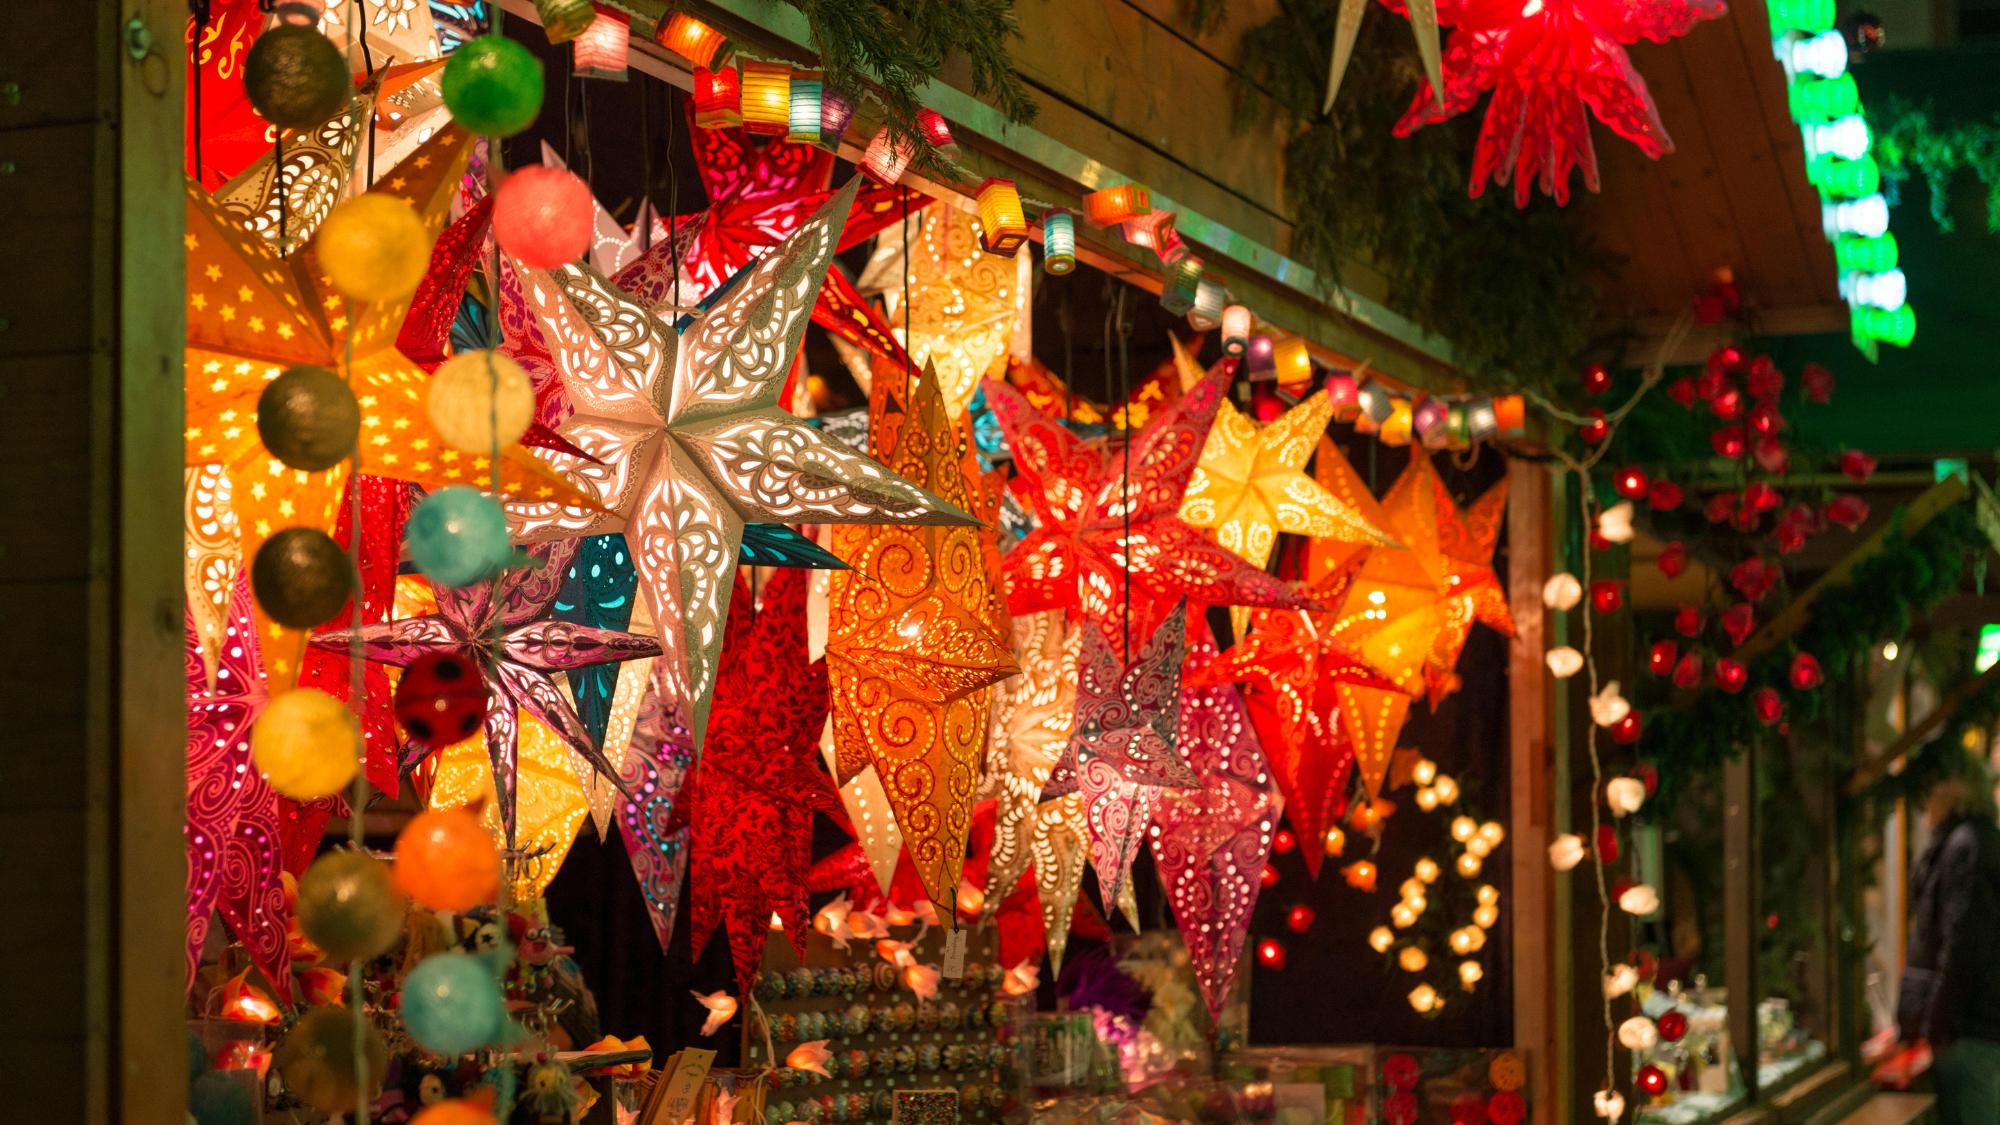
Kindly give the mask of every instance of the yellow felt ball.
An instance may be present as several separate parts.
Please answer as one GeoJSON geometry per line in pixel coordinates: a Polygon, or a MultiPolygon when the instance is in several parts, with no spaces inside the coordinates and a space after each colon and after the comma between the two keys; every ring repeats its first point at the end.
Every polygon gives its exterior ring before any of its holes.
{"type": "Polygon", "coordinates": [[[487,453],[516,443],[534,419],[536,403],[532,384],[525,370],[510,358],[487,349],[461,353],[442,365],[432,377],[428,403],[428,414],[443,440],[456,449],[476,453],[487,453]]]}
{"type": "Polygon", "coordinates": [[[358,768],[359,727],[346,705],[328,694],[311,688],[300,688],[274,698],[259,717],[251,730],[252,761],[279,793],[302,802],[337,793],[352,780],[358,768]]]}
{"type": "Polygon", "coordinates": [[[432,241],[417,213],[407,203],[390,196],[372,192],[357,196],[335,207],[321,224],[316,247],[319,261],[333,285],[350,299],[376,301],[405,297],[415,291],[428,269],[432,241]]]}

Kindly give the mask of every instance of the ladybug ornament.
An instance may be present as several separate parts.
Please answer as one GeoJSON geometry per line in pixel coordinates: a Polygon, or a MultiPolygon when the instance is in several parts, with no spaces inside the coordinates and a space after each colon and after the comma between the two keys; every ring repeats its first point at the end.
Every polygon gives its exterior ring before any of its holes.
{"type": "Polygon", "coordinates": [[[415,660],[405,671],[398,684],[393,703],[395,717],[413,743],[428,749],[439,749],[465,739],[478,730],[489,705],[489,691],[480,670],[467,658],[455,653],[434,653],[415,660]]]}

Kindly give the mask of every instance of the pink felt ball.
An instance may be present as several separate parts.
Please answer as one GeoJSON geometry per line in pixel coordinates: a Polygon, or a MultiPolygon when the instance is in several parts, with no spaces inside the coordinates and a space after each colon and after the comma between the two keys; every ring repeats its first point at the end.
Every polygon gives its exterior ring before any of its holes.
{"type": "Polygon", "coordinates": [[[493,216],[494,233],[500,246],[530,268],[550,268],[571,263],[590,248],[595,226],[595,208],[589,187],[575,175],[560,169],[537,165],[522,168],[510,174],[496,194],[493,216]]]}

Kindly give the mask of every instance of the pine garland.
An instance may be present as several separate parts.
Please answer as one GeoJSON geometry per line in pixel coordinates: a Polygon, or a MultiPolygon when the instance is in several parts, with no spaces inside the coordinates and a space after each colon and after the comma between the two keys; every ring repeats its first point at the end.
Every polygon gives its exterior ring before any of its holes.
{"type": "Polygon", "coordinates": [[[1929,102],[1920,107],[1893,95],[1880,107],[1869,112],[1873,154],[1892,199],[1911,175],[1922,175],[1929,192],[1930,213],[1941,232],[1952,232],[1955,225],[1949,210],[1951,180],[1960,170],[1971,170],[1986,191],[1988,233],[2000,233],[2000,115],[1986,122],[1940,122],[1929,102]]]}
{"type": "Polygon", "coordinates": [[[1365,261],[1390,276],[1390,304],[1426,329],[1450,340],[1460,367],[1479,383],[1550,390],[1570,381],[1597,310],[1598,294],[1586,271],[1603,262],[1570,217],[1545,198],[1518,210],[1504,191],[1469,197],[1469,160],[1478,121],[1460,118],[1398,139],[1391,130],[1421,82],[1421,69],[1406,22],[1376,10],[1367,16],[1332,115],[1320,116],[1338,0],[1299,0],[1283,15],[1246,33],[1241,109],[1246,121],[1266,111],[1263,93],[1299,128],[1286,147],[1285,191],[1298,211],[1291,253],[1331,282],[1348,264],[1365,261]]]}

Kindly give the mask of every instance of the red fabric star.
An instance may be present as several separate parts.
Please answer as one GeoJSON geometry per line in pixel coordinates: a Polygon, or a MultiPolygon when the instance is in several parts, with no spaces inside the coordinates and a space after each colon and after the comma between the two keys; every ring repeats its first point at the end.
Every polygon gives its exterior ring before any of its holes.
{"type": "Polygon", "coordinates": [[[727,923],[732,954],[743,995],[752,987],[774,912],[782,920],[796,950],[804,957],[813,810],[824,812],[846,827],[845,813],[831,779],[819,768],[817,742],[829,709],[825,662],[807,662],[806,600],[808,571],[779,570],[766,588],[761,609],[753,603],[745,570],[738,571],[704,751],[687,803],[691,833],[691,938],[697,959],[719,924],[727,923]]]}
{"type": "MultiPolygon", "coordinates": [[[[1512,180],[1517,206],[1526,206],[1532,181],[1560,204],[1568,202],[1570,172],[1581,167],[1588,190],[1599,191],[1598,169],[1585,109],[1654,159],[1674,150],[1644,80],[1634,68],[1623,46],[1645,38],[1660,44],[1688,32],[1699,21],[1718,18],[1728,11],[1722,0],[1447,0],[1436,5],[1439,23],[1454,25],[1444,57],[1445,88],[1441,106],[1426,79],[1394,131],[1398,137],[1470,109],[1487,89],[1493,90],[1475,152],[1469,193],[1480,196],[1489,177],[1503,185],[1512,180]]],[[[1400,12],[1400,0],[1384,0],[1400,12]]]]}

